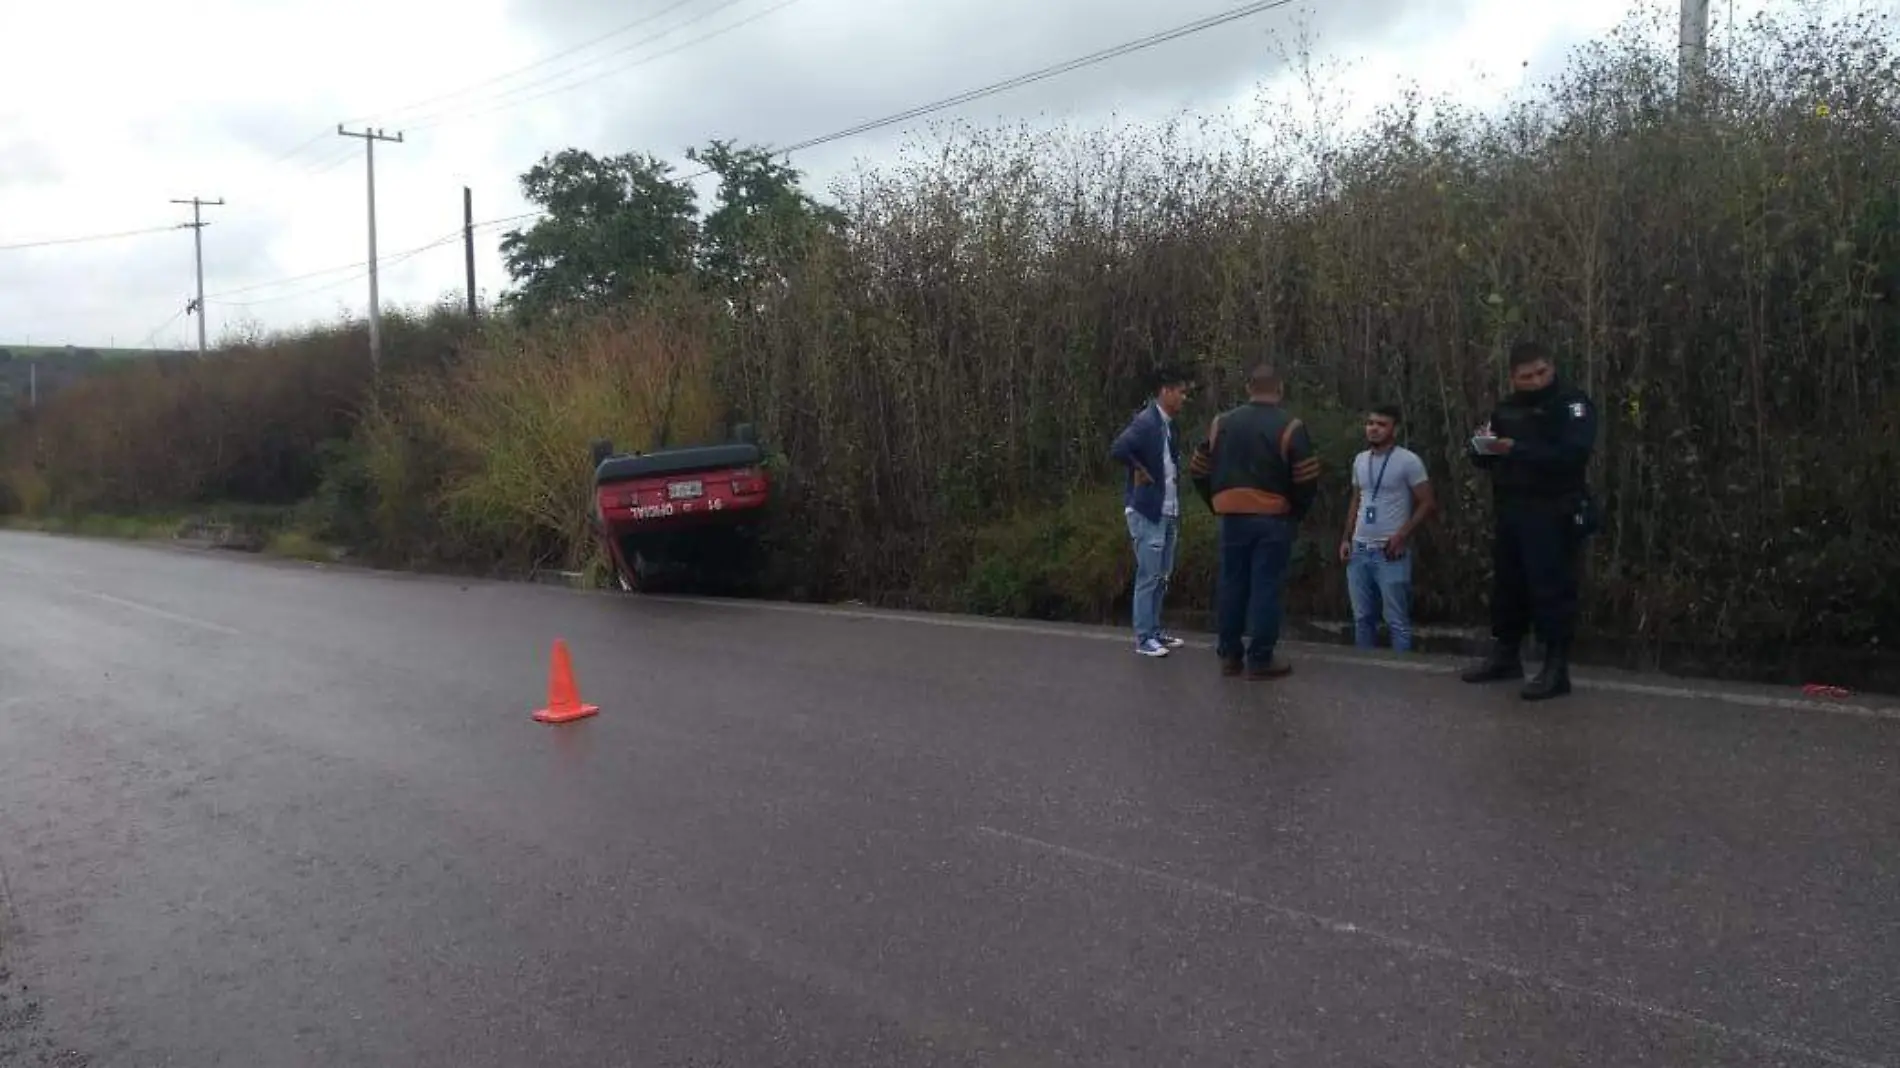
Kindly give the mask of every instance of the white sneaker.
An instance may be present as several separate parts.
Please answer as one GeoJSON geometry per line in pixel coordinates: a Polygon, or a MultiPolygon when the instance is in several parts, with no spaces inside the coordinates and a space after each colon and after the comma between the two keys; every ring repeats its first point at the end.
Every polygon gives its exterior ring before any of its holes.
{"type": "Polygon", "coordinates": [[[1169,650],[1183,648],[1186,643],[1184,639],[1170,635],[1163,635],[1159,639],[1160,643],[1169,650]]]}
{"type": "Polygon", "coordinates": [[[1147,639],[1136,646],[1136,652],[1140,655],[1158,658],[1168,656],[1170,652],[1169,647],[1155,639],[1147,639]]]}

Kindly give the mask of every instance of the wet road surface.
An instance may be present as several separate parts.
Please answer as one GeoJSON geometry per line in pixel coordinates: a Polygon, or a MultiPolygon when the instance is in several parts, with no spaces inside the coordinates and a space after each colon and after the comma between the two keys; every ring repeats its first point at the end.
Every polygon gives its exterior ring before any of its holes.
{"type": "Polygon", "coordinates": [[[1205,648],[1148,662],[1115,633],[681,601],[324,569],[165,549],[4,534],[0,565],[0,1065],[888,1066],[893,1065],[1900,1066],[1900,720],[1599,686],[1533,710],[1501,688],[1475,692],[1440,674],[1295,648],[1296,676],[1273,684],[1220,679],[1205,648]],[[553,637],[566,637],[593,719],[556,728],[535,723],[553,637]]]}

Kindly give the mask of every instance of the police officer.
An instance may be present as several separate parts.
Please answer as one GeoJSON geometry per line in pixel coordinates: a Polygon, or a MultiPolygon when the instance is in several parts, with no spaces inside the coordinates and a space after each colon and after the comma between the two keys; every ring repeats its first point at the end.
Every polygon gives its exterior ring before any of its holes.
{"type": "Polygon", "coordinates": [[[1478,683],[1523,678],[1520,644],[1533,623],[1547,651],[1541,670],[1521,691],[1525,700],[1543,700],[1570,692],[1568,664],[1578,602],[1578,578],[1583,541],[1596,527],[1594,507],[1585,476],[1597,432],[1597,414],[1590,396],[1560,380],[1544,347],[1533,341],[1513,345],[1508,362],[1512,390],[1469,442],[1472,461],[1492,477],[1495,515],[1493,559],[1492,630],[1496,645],[1487,659],[1462,674],[1465,682],[1478,683]]]}

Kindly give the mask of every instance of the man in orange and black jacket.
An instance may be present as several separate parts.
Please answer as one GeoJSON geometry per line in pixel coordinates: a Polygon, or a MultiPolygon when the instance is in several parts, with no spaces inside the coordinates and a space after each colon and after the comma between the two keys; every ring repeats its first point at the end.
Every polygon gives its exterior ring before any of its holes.
{"type": "Polygon", "coordinates": [[[1291,666],[1275,656],[1283,611],[1282,592],[1298,525],[1311,508],[1318,489],[1319,462],[1305,425],[1281,407],[1286,385],[1272,366],[1262,364],[1248,376],[1248,402],[1218,416],[1190,461],[1190,474],[1199,493],[1219,518],[1218,652],[1224,674],[1271,680],[1291,673],[1291,666]],[[1243,651],[1243,632],[1252,639],[1243,651]]]}

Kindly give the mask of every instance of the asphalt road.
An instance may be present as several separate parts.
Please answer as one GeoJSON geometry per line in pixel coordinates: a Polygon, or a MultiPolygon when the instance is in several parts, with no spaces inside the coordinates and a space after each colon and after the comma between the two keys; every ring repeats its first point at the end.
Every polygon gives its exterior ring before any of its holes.
{"type": "Polygon", "coordinates": [[[1116,634],[756,605],[724,605],[310,568],[211,554],[7,534],[0,552],[0,1064],[27,1066],[1011,1066],[1900,1065],[1900,720],[1598,686],[1538,708],[1434,674],[1295,649],[1296,676],[1274,684],[1222,679],[1205,648],[1148,662],[1116,634]],[[553,638],[566,637],[593,720],[554,728],[534,722],[553,638]]]}

